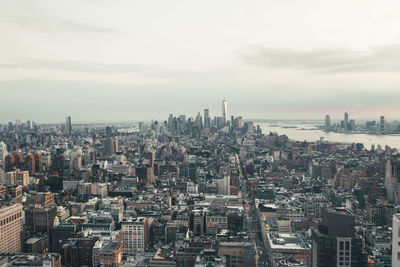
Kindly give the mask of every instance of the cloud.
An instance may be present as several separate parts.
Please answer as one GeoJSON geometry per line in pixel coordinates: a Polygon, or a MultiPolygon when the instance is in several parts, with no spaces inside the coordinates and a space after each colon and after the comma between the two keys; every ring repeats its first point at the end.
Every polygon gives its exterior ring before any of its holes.
{"type": "Polygon", "coordinates": [[[389,73],[400,72],[400,45],[390,45],[378,47],[367,51],[356,51],[345,49],[324,49],[305,51],[274,48],[260,48],[254,49],[251,53],[241,56],[248,64],[273,69],[283,69],[307,71],[325,73],[356,73],[387,72],[389,73]]]}
{"type": "Polygon", "coordinates": [[[77,61],[69,60],[50,60],[46,59],[24,58],[19,58],[14,60],[9,63],[0,64],[0,68],[7,69],[23,69],[36,70],[41,69],[46,70],[61,71],[74,72],[97,73],[111,74],[122,73],[128,73],[132,72],[142,74],[153,74],[158,73],[164,71],[160,68],[155,66],[136,64],[105,64],[94,62],[77,61]]]}
{"type": "Polygon", "coordinates": [[[10,21],[8,22],[14,23],[20,27],[26,29],[52,33],[69,31],[74,32],[88,33],[105,34],[115,33],[118,32],[114,29],[106,27],[92,25],[77,21],[73,21],[66,18],[58,17],[55,15],[44,12],[42,8],[37,7],[34,2],[25,2],[6,2],[0,3],[0,10],[1,20],[10,21]]]}
{"type": "Polygon", "coordinates": [[[49,32],[69,31],[78,32],[92,33],[107,34],[114,33],[117,31],[110,28],[95,26],[77,22],[67,20],[67,19],[52,17],[49,16],[45,17],[28,16],[19,15],[15,15],[11,16],[2,17],[16,23],[21,27],[40,31],[49,32]]]}

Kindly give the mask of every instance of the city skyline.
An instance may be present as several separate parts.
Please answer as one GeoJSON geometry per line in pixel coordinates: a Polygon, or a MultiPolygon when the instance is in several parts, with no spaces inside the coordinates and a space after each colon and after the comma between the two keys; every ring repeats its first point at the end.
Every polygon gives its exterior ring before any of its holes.
{"type": "Polygon", "coordinates": [[[226,93],[233,113],[239,113],[247,117],[260,119],[319,118],[319,113],[331,113],[333,117],[347,111],[355,118],[371,118],[379,114],[389,117],[400,117],[400,109],[396,101],[400,96],[397,86],[400,82],[399,65],[400,30],[393,26],[400,22],[396,12],[400,7],[398,1],[388,1],[384,6],[376,1],[338,1],[327,3],[313,0],[295,1],[269,1],[243,2],[217,2],[205,1],[201,3],[172,1],[122,2],[117,5],[111,1],[77,3],[73,5],[68,1],[1,1],[0,13],[4,18],[0,31],[3,37],[0,61],[0,88],[5,100],[0,107],[0,121],[10,121],[17,117],[23,119],[30,115],[32,119],[55,122],[68,114],[83,121],[125,121],[151,119],[168,112],[190,113],[193,109],[201,110],[206,106],[213,110],[220,106],[214,99],[226,93]]]}
{"type": "Polygon", "coordinates": [[[323,1],[319,0],[183,0],[57,0],[1,0],[0,9],[0,266],[33,266],[60,267],[64,266],[223,267],[379,267],[400,266],[400,61],[400,1],[354,0],[323,1]]]}

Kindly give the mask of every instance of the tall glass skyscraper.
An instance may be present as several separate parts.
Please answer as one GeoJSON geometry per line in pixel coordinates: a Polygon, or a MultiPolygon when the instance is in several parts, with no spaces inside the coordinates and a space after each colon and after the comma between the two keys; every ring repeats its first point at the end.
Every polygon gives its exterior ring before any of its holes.
{"type": "Polygon", "coordinates": [[[66,124],[65,131],[67,135],[71,135],[72,133],[72,128],[71,117],[66,117],[66,124]]]}
{"type": "Polygon", "coordinates": [[[225,124],[227,122],[227,118],[228,114],[226,113],[228,113],[227,108],[227,104],[228,104],[226,100],[225,101],[225,97],[224,100],[222,102],[222,111],[223,123],[225,124]]]}

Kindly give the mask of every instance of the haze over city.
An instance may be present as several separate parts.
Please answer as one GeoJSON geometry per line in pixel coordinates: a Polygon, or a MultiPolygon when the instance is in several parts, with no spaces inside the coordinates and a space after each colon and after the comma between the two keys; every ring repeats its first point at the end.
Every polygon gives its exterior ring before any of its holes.
{"type": "Polygon", "coordinates": [[[142,0],[0,0],[0,267],[329,267],[400,267],[400,1],[354,0],[142,0]]]}
{"type": "Polygon", "coordinates": [[[117,4],[113,1],[20,1],[2,0],[0,4],[0,48],[0,89],[1,93],[0,122],[31,119],[38,122],[58,122],[70,114],[75,122],[128,121],[159,119],[170,112],[194,115],[207,106],[214,115],[220,113],[220,100],[225,94],[232,114],[241,114],[247,118],[268,119],[322,119],[325,114],[331,114],[332,118],[341,118],[346,110],[354,118],[378,118],[381,114],[391,119],[400,118],[398,102],[400,95],[400,32],[399,1],[331,1],[306,0],[234,1],[121,1],[117,4]]]}

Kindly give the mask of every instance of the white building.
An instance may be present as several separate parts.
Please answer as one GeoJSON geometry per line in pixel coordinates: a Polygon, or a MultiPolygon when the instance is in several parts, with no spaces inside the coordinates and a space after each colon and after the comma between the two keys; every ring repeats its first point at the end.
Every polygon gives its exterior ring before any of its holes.
{"type": "Polygon", "coordinates": [[[6,144],[2,141],[0,143],[0,168],[6,169],[5,168],[5,157],[7,156],[8,152],[7,153],[7,148],[6,144]]]}
{"type": "Polygon", "coordinates": [[[399,245],[400,237],[400,213],[398,213],[393,215],[392,232],[392,266],[400,266],[400,243],[399,245]]]}
{"type": "Polygon", "coordinates": [[[218,190],[218,194],[226,195],[230,195],[230,176],[228,175],[226,175],[222,178],[224,179],[218,179],[217,182],[218,190]]]}
{"type": "Polygon", "coordinates": [[[149,230],[148,219],[145,217],[139,217],[135,219],[131,218],[125,220],[121,223],[121,227],[123,243],[124,252],[128,255],[133,255],[143,253],[149,239],[149,230]]]}

